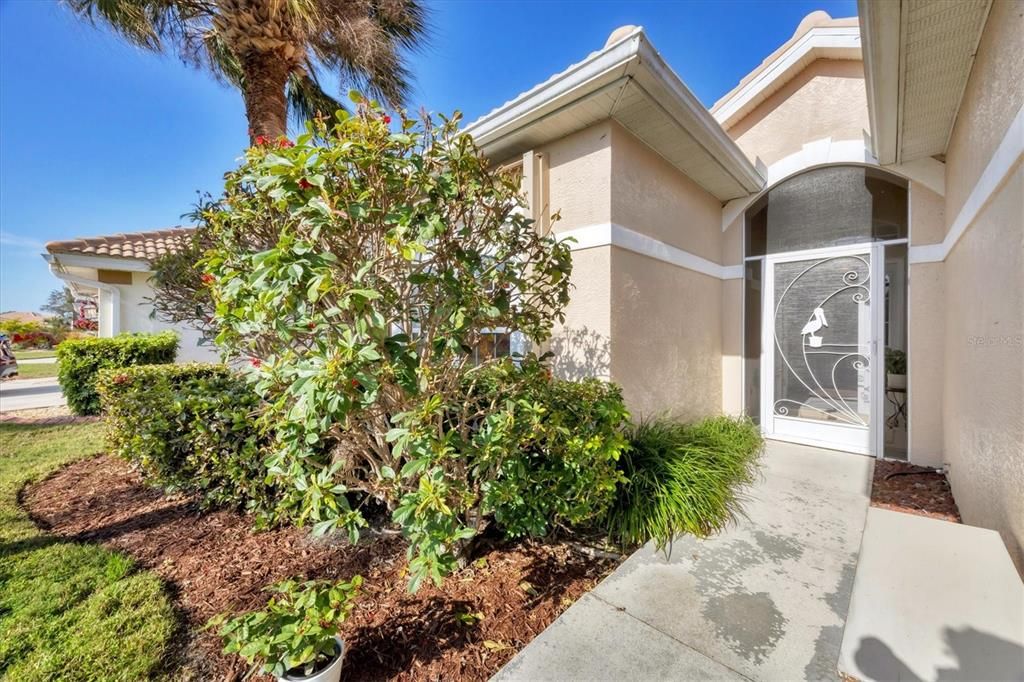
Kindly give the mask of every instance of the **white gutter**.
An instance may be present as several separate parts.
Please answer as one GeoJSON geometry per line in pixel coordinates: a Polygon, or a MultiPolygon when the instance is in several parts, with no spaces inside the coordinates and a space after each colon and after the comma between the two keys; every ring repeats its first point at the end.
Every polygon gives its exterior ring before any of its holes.
{"type": "Polygon", "coordinates": [[[74,285],[84,286],[101,290],[107,292],[111,298],[111,335],[118,335],[120,328],[120,289],[113,285],[73,275],[63,270],[61,264],[56,255],[52,254],[43,254],[43,258],[48,262],[50,272],[56,277],[74,287],[74,285]]]}

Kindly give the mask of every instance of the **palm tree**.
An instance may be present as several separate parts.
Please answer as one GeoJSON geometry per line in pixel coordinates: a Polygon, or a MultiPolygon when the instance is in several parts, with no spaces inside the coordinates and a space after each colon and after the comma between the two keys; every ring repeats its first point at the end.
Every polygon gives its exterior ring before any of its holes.
{"type": "Polygon", "coordinates": [[[155,52],[174,52],[189,64],[210,70],[215,76],[239,88],[244,98],[251,142],[260,137],[273,140],[286,133],[288,110],[300,122],[319,113],[331,113],[342,106],[321,88],[317,68],[336,71],[346,84],[396,106],[406,98],[410,85],[410,76],[401,52],[421,46],[427,35],[426,12],[419,0],[64,0],[76,14],[94,23],[105,23],[133,44],[155,52]]]}

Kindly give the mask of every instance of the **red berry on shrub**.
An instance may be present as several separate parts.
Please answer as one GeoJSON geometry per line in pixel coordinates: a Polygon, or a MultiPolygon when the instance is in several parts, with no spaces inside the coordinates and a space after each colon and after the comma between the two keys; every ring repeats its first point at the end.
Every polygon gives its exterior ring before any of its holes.
{"type": "Polygon", "coordinates": [[[383,115],[382,120],[386,125],[391,123],[392,118],[388,115],[383,115]]]}
{"type": "Polygon", "coordinates": [[[255,139],[255,146],[261,146],[267,144],[268,140],[265,136],[261,135],[257,135],[255,139]]]}
{"type": "Polygon", "coordinates": [[[298,185],[301,189],[306,190],[311,189],[314,185],[305,178],[299,179],[298,185]]]}
{"type": "Polygon", "coordinates": [[[309,328],[308,329],[312,330],[315,329],[316,325],[314,322],[309,322],[307,326],[309,328]]]}
{"type": "Polygon", "coordinates": [[[250,363],[253,367],[258,368],[262,365],[261,360],[258,358],[250,358],[250,363]]]}
{"type": "Polygon", "coordinates": [[[204,273],[201,277],[201,279],[204,284],[208,284],[214,282],[214,276],[208,273],[204,273]]]}
{"type": "Polygon", "coordinates": [[[281,138],[278,142],[279,148],[287,148],[294,147],[294,143],[286,138],[281,138]]]}
{"type": "Polygon", "coordinates": [[[359,386],[359,383],[357,379],[352,379],[351,382],[350,381],[352,387],[354,387],[354,388],[359,386]]]}

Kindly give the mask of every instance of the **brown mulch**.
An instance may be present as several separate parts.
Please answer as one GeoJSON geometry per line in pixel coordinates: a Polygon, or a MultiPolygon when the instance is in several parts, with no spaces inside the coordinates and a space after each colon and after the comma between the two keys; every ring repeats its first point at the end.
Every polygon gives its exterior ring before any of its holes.
{"type": "Polygon", "coordinates": [[[871,497],[871,506],[959,523],[961,519],[946,476],[923,468],[900,462],[888,461],[878,461],[875,465],[871,497]]]}
{"type": "Polygon", "coordinates": [[[341,634],[347,642],[344,678],[356,680],[486,680],[615,565],[586,557],[566,546],[524,542],[491,551],[466,569],[450,576],[439,590],[430,583],[411,596],[406,589],[404,540],[386,535],[353,546],[343,541],[315,541],[294,527],[254,533],[250,518],[231,511],[200,513],[191,499],[165,495],[145,484],[126,463],[107,455],[70,465],[25,491],[22,501],[38,524],[54,533],[77,541],[98,542],[125,552],[167,581],[186,624],[177,659],[167,664],[190,679],[240,679],[247,667],[239,658],[222,656],[218,637],[198,629],[212,616],[223,611],[238,612],[260,607],[268,596],[260,588],[287,577],[346,578],[358,573],[365,579],[361,598],[341,634]],[[465,625],[457,616],[480,613],[484,617],[474,625],[465,625]]]}

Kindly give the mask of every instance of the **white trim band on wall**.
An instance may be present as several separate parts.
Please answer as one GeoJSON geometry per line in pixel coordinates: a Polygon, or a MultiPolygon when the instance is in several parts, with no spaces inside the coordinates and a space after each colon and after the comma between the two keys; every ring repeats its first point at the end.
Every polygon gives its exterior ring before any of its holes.
{"type": "Polygon", "coordinates": [[[563,240],[571,238],[577,242],[570,247],[575,251],[604,246],[614,246],[679,267],[720,279],[740,279],[743,275],[743,265],[724,266],[687,251],[683,250],[614,223],[603,223],[574,229],[555,234],[556,239],[563,240]]]}

